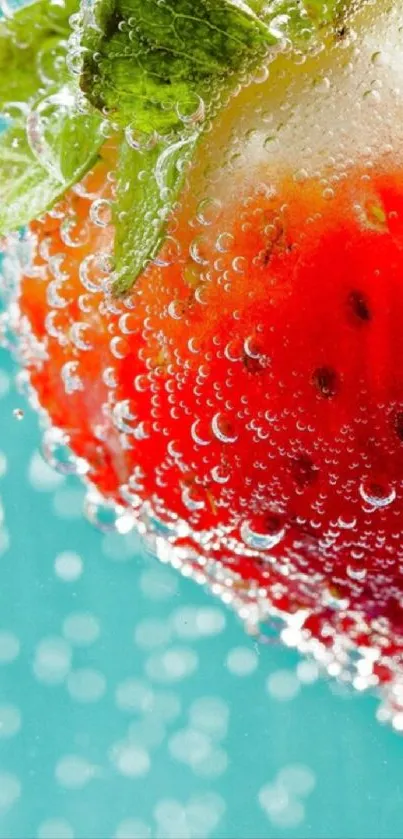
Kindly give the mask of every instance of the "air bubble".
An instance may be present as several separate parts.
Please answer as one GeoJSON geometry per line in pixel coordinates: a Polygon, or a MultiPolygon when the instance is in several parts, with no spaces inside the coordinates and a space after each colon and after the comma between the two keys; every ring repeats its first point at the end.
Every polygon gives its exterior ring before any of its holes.
{"type": "Polygon", "coordinates": [[[203,198],[198,205],[196,213],[196,217],[200,224],[207,226],[215,223],[218,219],[221,208],[221,203],[217,199],[211,198],[203,198]]]}
{"type": "Polygon", "coordinates": [[[96,293],[102,291],[105,281],[105,274],[100,270],[98,254],[91,254],[81,259],[79,267],[79,278],[84,288],[91,293],[96,293]]]}
{"type": "Polygon", "coordinates": [[[360,582],[364,581],[367,575],[367,571],[366,568],[360,568],[356,566],[347,565],[347,574],[351,579],[355,581],[360,582]]]}
{"type": "Polygon", "coordinates": [[[78,790],[84,787],[96,775],[96,767],[91,764],[84,758],[78,755],[72,754],[67,754],[60,758],[56,765],[55,772],[56,779],[58,783],[62,788],[78,790]]]}
{"type": "MultiPolygon", "coordinates": [[[[50,246],[52,243],[50,239],[46,238],[39,242],[38,243],[38,248],[40,256],[47,262],[50,274],[52,274],[54,278],[62,283],[63,282],[69,279],[69,272],[63,269],[66,259],[66,254],[60,253],[50,253],[50,246]]],[[[37,275],[44,279],[44,272],[37,275]]],[[[40,272],[42,268],[38,267],[37,271],[40,272]]]]}
{"type": "Polygon", "coordinates": [[[159,251],[158,255],[154,258],[153,263],[160,267],[168,267],[168,266],[176,263],[181,254],[181,244],[174,236],[170,235],[165,237],[162,249],[159,251]]]}
{"type": "Polygon", "coordinates": [[[245,339],[244,344],[244,350],[246,354],[249,358],[257,360],[257,359],[261,358],[262,354],[261,346],[259,342],[254,336],[250,336],[245,339]]]}
{"type": "Polygon", "coordinates": [[[198,354],[200,350],[200,348],[198,344],[196,339],[194,337],[190,337],[188,341],[188,345],[189,351],[193,353],[194,354],[198,354]]]}
{"type": "Polygon", "coordinates": [[[121,360],[125,358],[128,352],[128,347],[127,343],[125,339],[118,335],[112,338],[110,344],[110,348],[113,356],[118,359],[121,360]]]}
{"type": "Polygon", "coordinates": [[[77,361],[69,361],[63,365],[60,372],[64,387],[67,394],[71,394],[78,391],[82,391],[84,387],[82,380],[77,372],[79,365],[77,361]]]}
{"type": "Polygon", "coordinates": [[[140,393],[144,393],[148,388],[149,390],[151,382],[146,374],[138,374],[134,379],[133,383],[135,389],[140,393]]]}
{"type": "Polygon", "coordinates": [[[184,505],[188,510],[192,512],[206,508],[205,507],[205,501],[201,498],[197,487],[184,486],[181,491],[181,498],[184,505]]]}
{"type": "Polygon", "coordinates": [[[103,138],[108,139],[113,136],[114,130],[114,126],[109,119],[106,119],[101,122],[99,129],[100,133],[103,138]]]}
{"type": "Polygon", "coordinates": [[[349,606],[349,602],[348,598],[343,597],[335,587],[331,587],[326,589],[324,593],[323,598],[325,605],[332,609],[336,611],[345,611],[349,606]]]}
{"type": "Polygon", "coordinates": [[[133,422],[135,422],[137,418],[136,414],[132,409],[132,403],[130,399],[118,401],[115,405],[112,412],[114,425],[120,431],[129,434],[133,434],[133,422]]]}
{"type": "Polygon", "coordinates": [[[235,257],[232,261],[232,267],[235,272],[239,274],[244,274],[247,268],[247,262],[246,258],[242,256],[237,256],[239,257],[235,257]]]}
{"type": "Polygon", "coordinates": [[[201,445],[203,446],[208,445],[211,441],[211,439],[206,432],[202,433],[201,422],[198,418],[193,423],[191,427],[191,434],[192,438],[197,445],[201,445]]]}
{"type": "Polygon", "coordinates": [[[61,225],[60,226],[60,237],[64,245],[69,248],[80,248],[87,244],[89,237],[89,226],[87,221],[84,221],[73,216],[66,216],[61,225]]]}
{"type": "Polygon", "coordinates": [[[71,325],[69,333],[72,342],[78,350],[86,352],[93,349],[92,343],[88,340],[88,336],[91,335],[91,328],[89,324],[78,321],[71,325]]]}
{"type": "Polygon", "coordinates": [[[191,91],[189,91],[187,95],[186,101],[177,104],[176,111],[179,118],[185,125],[196,124],[204,120],[205,114],[205,104],[203,98],[196,93],[191,91]]]}
{"type": "Polygon", "coordinates": [[[183,455],[180,449],[180,442],[177,440],[170,440],[167,445],[167,451],[170,457],[171,457],[175,460],[177,459],[179,460],[183,458],[183,455]]]}
{"type": "Polygon", "coordinates": [[[252,527],[250,520],[247,520],[242,523],[240,530],[241,536],[246,545],[255,549],[267,551],[272,549],[281,542],[285,534],[285,528],[281,525],[280,521],[274,517],[268,520],[268,532],[259,532],[252,527]]]}
{"type": "Polygon", "coordinates": [[[129,312],[122,314],[119,320],[119,328],[122,333],[126,335],[135,333],[138,329],[138,320],[134,314],[134,313],[129,312]]]}
{"type": "Polygon", "coordinates": [[[269,67],[264,64],[254,72],[253,78],[253,82],[257,84],[262,84],[268,80],[269,76],[269,67]]]}
{"type": "Polygon", "coordinates": [[[243,350],[242,345],[239,339],[233,339],[225,346],[224,350],[224,354],[227,359],[232,362],[236,362],[241,360],[243,350]]]}
{"type": "Polygon", "coordinates": [[[186,301],[180,300],[174,300],[169,303],[167,309],[168,315],[175,320],[179,320],[183,318],[186,310],[186,301]]]}
{"type": "Polygon", "coordinates": [[[47,299],[47,303],[50,308],[63,308],[68,305],[68,301],[60,293],[60,291],[63,287],[63,280],[52,280],[48,285],[46,291],[47,299]]]}
{"type": "Polygon", "coordinates": [[[227,469],[220,465],[211,468],[211,476],[214,481],[219,484],[223,484],[227,483],[230,478],[230,473],[227,469]]]}
{"type": "Polygon", "coordinates": [[[337,521],[337,525],[342,529],[346,529],[349,530],[354,529],[357,523],[357,519],[354,517],[348,517],[344,515],[339,517],[337,521]]]}
{"type": "Polygon", "coordinates": [[[56,428],[50,428],[45,431],[42,441],[42,449],[44,457],[47,463],[57,471],[62,474],[71,474],[83,476],[89,471],[89,465],[85,459],[78,457],[74,454],[69,446],[69,438],[64,432],[56,428]]]}
{"type": "Polygon", "coordinates": [[[316,81],[315,87],[315,91],[316,91],[320,93],[327,93],[330,89],[331,85],[331,81],[328,77],[324,76],[316,81]]]}
{"type": "Polygon", "coordinates": [[[154,131],[148,133],[141,131],[133,124],[126,127],[125,132],[125,137],[126,141],[130,147],[137,151],[142,151],[144,152],[149,151],[154,148],[158,141],[158,134],[154,131]]]}
{"type": "Polygon", "coordinates": [[[121,532],[120,519],[126,518],[127,512],[124,508],[112,501],[109,501],[101,496],[97,491],[91,488],[87,494],[84,503],[84,513],[89,522],[105,533],[114,532],[121,532]]]}
{"type": "Polygon", "coordinates": [[[74,76],[80,76],[82,72],[82,58],[81,51],[76,48],[73,50],[69,50],[66,56],[66,67],[70,73],[74,76]]]}
{"type": "Polygon", "coordinates": [[[36,68],[41,81],[45,85],[56,84],[60,78],[60,73],[64,66],[65,62],[65,53],[60,44],[54,45],[53,39],[49,39],[42,48],[38,50],[36,57],[36,68]]]}
{"type": "Polygon", "coordinates": [[[217,439],[224,443],[233,443],[238,439],[238,435],[230,418],[222,413],[218,412],[213,417],[211,423],[212,431],[217,439]]]}
{"type": "Polygon", "coordinates": [[[216,241],[216,246],[217,250],[223,253],[230,251],[234,245],[234,239],[233,235],[227,232],[222,232],[219,236],[216,241]]]}
{"type": "Polygon", "coordinates": [[[263,144],[265,151],[272,153],[278,141],[278,138],[276,134],[270,134],[265,137],[263,144]]]}
{"type": "Polygon", "coordinates": [[[194,238],[190,246],[189,251],[192,258],[195,262],[201,265],[208,265],[208,259],[206,259],[205,254],[209,252],[209,246],[207,240],[202,236],[194,238]]]}
{"type": "Polygon", "coordinates": [[[396,499],[396,490],[392,487],[384,486],[375,481],[365,480],[360,485],[359,492],[365,503],[374,508],[383,508],[389,506],[396,499]]]}
{"type": "Polygon", "coordinates": [[[110,389],[115,389],[118,383],[117,381],[115,368],[111,366],[104,368],[102,375],[102,379],[106,386],[110,389]]]}
{"type": "Polygon", "coordinates": [[[136,440],[141,441],[150,438],[151,432],[152,427],[150,422],[143,420],[137,424],[134,430],[134,436],[136,440]]]}
{"type": "Polygon", "coordinates": [[[92,202],[90,209],[90,217],[92,222],[98,227],[105,228],[111,224],[112,220],[112,205],[109,200],[100,198],[92,202]]]}
{"type": "Polygon", "coordinates": [[[45,321],[45,329],[49,337],[53,338],[58,341],[59,345],[63,347],[67,346],[68,342],[66,335],[66,321],[64,315],[59,311],[51,310],[46,314],[45,321]]]}
{"type": "Polygon", "coordinates": [[[299,168],[294,174],[294,181],[297,183],[301,183],[305,182],[308,178],[309,177],[308,172],[305,168],[299,168]]]}
{"type": "Polygon", "coordinates": [[[26,122],[26,136],[32,152],[41,165],[46,170],[61,184],[65,184],[65,175],[63,171],[63,163],[58,146],[52,141],[54,136],[58,136],[57,126],[60,130],[60,121],[69,114],[74,106],[74,97],[67,85],[59,90],[36,101],[29,113],[26,122]]]}
{"type": "Polygon", "coordinates": [[[372,54],[371,59],[372,63],[377,66],[382,66],[383,63],[384,65],[384,57],[381,51],[377,51],[372,54]]]}

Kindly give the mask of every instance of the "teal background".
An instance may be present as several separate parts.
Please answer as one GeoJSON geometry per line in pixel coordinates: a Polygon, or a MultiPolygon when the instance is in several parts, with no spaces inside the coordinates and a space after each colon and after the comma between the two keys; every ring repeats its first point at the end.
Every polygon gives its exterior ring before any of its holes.
{"type": "Polygon", "coordinates": [[[403,839],[403,742],[400,736],[375,721],[376,698],[352,694],[322,678],[294,652],[274,644],[259,646],[246,636],[237,618],[204,591],[150,557],[138,537],[97,532],[82,516],[83,490],[77,479],[58,476],[41,459],[38,420],[15,388],[9,355],[0,350],[0,496],[5,513],[0,525],[0,839],[283,839],[403,839]]]}
{"type": "Polygon", "coordinates": [[[36,417],[14,386],[8,354],[0,351],[0,493],[4,508],[4,521],[0,528],[0,836],[9,839],[97,839],[192,839],[245,839],[262,837],[396,839],[403,837],[403,739],[375,721],[376,698],[350,694],[322,678],[294,652],[275,645],[259,646],[245,635],[238,619],[207,593],[148,555],[137,536],[100,533],[82,515],[83,490],[78,480],[59,476],[46,465],[39,454],[40,436],[36,417]]]}

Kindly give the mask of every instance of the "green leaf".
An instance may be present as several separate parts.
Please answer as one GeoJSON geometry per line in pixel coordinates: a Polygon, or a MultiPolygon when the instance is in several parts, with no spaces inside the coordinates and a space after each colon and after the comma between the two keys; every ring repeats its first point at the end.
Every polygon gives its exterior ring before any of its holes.
{"type": "Polygon", "coordinates": [[[346,17],[352,13],[357,7],[368,0],[293,0],[272,0],[272,2],[264,2],[264,0],[250,0],[255,10],[271,31],[288,38],[295,49],[306,49],[308,43],[313,39],[322,36],[323,30],[327,30],[345,22],[346,17]]]}
{"type": "Polygon", "coordinates": [[[149,260],[154,258],[164,239],[167,219],[179,197],[183,183],[183,167],[190,162],[207,124],[225,104],[229,92],[261,63],[271,46],[284,36],[296,47],[306,49],[306,42],[356,0],[251,0],[247,3],[242,0],[95,0],[91,3],[83,2],[81,14],[81,42],[83,61],[80,83],[83,92],[92,105],[126,131],[126,137],[132,138],[122,146],[118,170],[118,190],[115,215],[116,293],[122,293],[128,290],[149,260]],[[165,185],[161,185],[158,173],[170,155],[172,161],[165,185]],[[138,142],[141,149],[137,152],[128,147],[138,142]]]}
{"type": "Polygon", "coordinates": [[[186,171],[186,166],[192,158],[200,135],[194,134],[169,146],[157,142],[153,148],[143,152],[134,150],[126,141],[121,146],[118,166],[119,176],[115,218],[115,239],[116,279],[113,289],[118,296],[127,292],[148,261],[156,257],[165,238],[167,221],[173,204],[182,188],[186,171]]]}
{"type": "Polygon", "coordinates": [[[118,294],[128,290],[147,262],[156,255],[164,239],[166,222],[181,192],[186,164],[190,161],[207,122],[222,106],[227,93],[239,82],[240,76],[258,63],[276,39],[248,6],[239,0],[136,0],[95,0],[94,4],[84,4],[81,43],[84,52],[81,87],[90,103],[126,130],[127,141],[122,147],[118,171],[118,193],[115,217],[116,231],[115,251],[117,280],[114,287],[118,294]],[[129,146],[138,143],[141,149],[138,153],[129,146]]]}
{"type": "Polygon", "coordinates": [[[25,120],[16,121],[7,129],[0,134],[0,234],[6,234],[26,224],[52,207],[57,200],[92,167],[98,158],[98,152],[101,140],[99,133],[99,116],[95,114],[84,115],[76,111],[59,107],[58,119],[53,121],[51,133],[42,128],[40,115],[37,120],[38,109],[33,108],[27,125],[25,120]]]}
{"type": "Polygon", "coordinates": [[[71,185],[78,181],[95,162],[103,139],[100,131],[101,117],[94,109],[78,109],[78,101],[82,96],[75,81],[71,80],[66,61],[70,31],[69,17],[77,10],[78,0],[39,0],[17,10],[11,18],[0,20],[0,109],[3,114],[3,124],[0,129],[0,234],[11,232],[49,209],[71,185]]]}
{"type": "Polygon", "coordinates": [[[80,85],[89,101],[124,127],[131,123],[137,131],[166,133],[183,129],[181,115],[191,112],[193,104],[202,98],[208,112],[222,93],[222,88],[231,88],[245,69],[258,66],[268,49],[285,36],[295,45],[307,40],[330,23],[341,19],[363,0],[225,0],[96,0],[82,4],[81,44],[84,54],[80,85]]]}
{"type": "Polygon", "coordinates": [[[65,64],[65,57],[68,37],[70,32],[69,19],[72,13],[77,11],[78,0],[67,0],[63,3],[50,2],[50,0],[38,0],[16,11],[11,18],[0,19],[0,110],[11,101],[20,101],[27,102],[49,78],[53,84],[57,80],[66,80],[68,76],[65,64]]]}
{"type": "Polygon", "coordinates": [[[92,104],[126,127],[129,123],[139,131],[165,133],[184,130],[181,115],[191,114],[194,104],[203,100],[208,112],[216,96],[220,97],[222,86],[233,86],[239,74],[247,65],[258,64],[268,47],[277,40],[246,4],[222,0],[145,0],[96,0],[94,7],[86,5],[81,42],[84,52],[81,87],[92,104]]]}

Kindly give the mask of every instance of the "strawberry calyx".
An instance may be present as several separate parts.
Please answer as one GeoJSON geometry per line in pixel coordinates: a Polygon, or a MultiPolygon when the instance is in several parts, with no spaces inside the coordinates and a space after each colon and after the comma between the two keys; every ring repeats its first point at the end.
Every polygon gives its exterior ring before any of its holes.
{"type": "Polygon", "coordinates": [[[268,64],[282,51],[292,49],[304,54],[325,44],[328,31],[336,34],[350,13],[367,1],[313,0],[308,4],[266,3],[261,0],[200,0],[196,5],[188,0],[98,0],[90,4],[73,0],[35,0],[27,6],[16,10],[9,19],[0,19],[0,107],[3,129],[0,135],[0,235],[7,235],[50,209],[96,162],[101,146],[110,131],[118,133],[117,197],[114,202],[115,248],[115,294],[128,292],[147,263],[156,257],[166,237],[169,220],[181,196],[186,174],[213,120],[239,91],[267,72],[268,64]]]}
{"type": "Polygon", "coordinates": [[[196,5],[188,0],[151,0],[146,4],[141,0],[98,0],[93,4],[83,6],[81,19],[75,36],[83,56],[80,87],[92,105],[126,133],[119,154],[117,196],[115,207],[115,294],[120,295],[130,290],[139,275],[160,250],[167,234],[167,223],[181,195],[186,173],[211,122],[239,89],[256,80],[257,71],[267,73],[268,66],[287,45],[304,53],[321,42],[323,47],[330,25],[333,35],[347,14],[356,9],[357,3],[323,2],[319,0],[309,4],[268,4],[258,0],[248,3],[231,0],[200,0],[196,5]]]}
{"type": "MultiPolygon", "coordinates": [[[[87,516],[94,522],[96,499],[123,512],[123,528],[136,525],[157,542],[157,555],[184,567],[243,612],[259,608],[258,621],[270,613],[284,618],[295,644],[311,643],[335,661],[341,649],[375,652],[377,659],[366,683],[387,682],[403,662],[402,533],[403,404],[402,333],[403,176],[399,120],[399,39],[393,36],[400,13],[367,4],[350,21],[332,9],[332,23],[316,19],[316,35],[297,34],[293,49],[302,51],[300,62],[289,48],[271,61],[267,84],[254,85],[255,66],[234,73],[239,88],[211,105],[211,116],[204,126],[203,110],[187,122],[179,117],[174,104],[158,107],[156,77],[151,78],[153,95],[131,118],[128,95],[119,109],[119,89],[106,105],[101,84],[89,105],[113,132],[110,144],[103,145],[98,163],[49,215],[30,224],[33,261],[21,279],[17,309],[21,348],[33,390],[51,425],[44,451],[65,441],[90,487],[87,516]],[[134,285],[135,261],[150,228],[159,239],[158,253],[134,285]],[[127,273],[113,273],[113,250],[127,273]],[[182,188],[183,161],[192,168],[182,188]],[[149,113],[158,120],[149,132],[145,120],[149,113]]],[[[114,74],[108,67],[107,53],[96,61],[108,81],[130,83],[132,58],[123,41],[136,25],[127,19],[112,29],[120,45],[114,60],[128,63],[114,74]]],[[[271,28],[262,3],[250,1],[255,17],[271,28]]],[[[75,19],[73,41],[84,30],[82,13],[75,19]]],[[[89,97],[94,76],[79,80],[89,97]]],[[[143,33],[139,49],[156,50],[143,33]]],[[[272,26],[285,31],[292,23],[278,20],[272,26]]],[[[170,28],[161,26],[156,35],[168,37],[170,28]]],[[[292,6],[275,2],[284,15],[292,6]]],[[[311,3],[309,17],[321,4],[311,3]]]]}
{"type": "Polygon", "coordinates": [[[35,0],[31,4],[15,10],[11,16],[0,21],[0,236],[14,231],[53,206],[71,186],[78,182],[95,163],[104,138],[100,130],[102,121],[100,115],[81,101],[77,84],[69,68],[69,52],[70,18],[78,9],[78,0],[65,0],[59,4],[52,0],[35,0]]]}

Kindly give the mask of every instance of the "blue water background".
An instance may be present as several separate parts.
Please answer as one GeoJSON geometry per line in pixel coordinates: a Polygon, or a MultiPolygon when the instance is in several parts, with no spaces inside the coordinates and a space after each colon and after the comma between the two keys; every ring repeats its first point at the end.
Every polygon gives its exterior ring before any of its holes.
{"type": "Polygon", "coordinates": [[[135,536],[105,535],[95,530],[82,516],[83,490],[77,479],[57,477],[42,461],[37,418],[14,387],[12,365],[6,352],[0,350],[0,496],[5,512],[0,532],[0,839],[247,839],[403,839],[403,739],[375,721],[376,698],[352,694],[321,678],[293,652],[276,645],[261,647],[246,636],[237,618],[198,586],[157,563],[135,536]]]}
{"type": "Polygon", "coordinates": [[[94,839],[98,837],[182,839],[209,836],[219,839],[261,839],[265,837],[395,839],[403,837],[403,739],[375,721],[376,700],[370,696],[350,695],[301,666],[299,655],[278,646],[260,647],[245,635],[237,619],[206,592],[148,556],[137,537],[106,535],[95,530],[82,516],[83,491],[78,479],[57,477],[40,458],[38,420],[14,387],[9,357],[0,353],[0,490],[5,516],[0,535],[0,836],[6,839],[94,839]],[[56,637],[56,660],[46,660],[46,650],[56,637]],[[15,414],[20,408],[25,412],[21,420],[15,414]]]}

